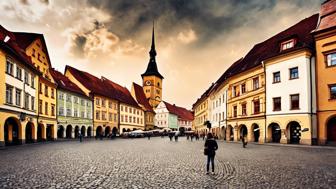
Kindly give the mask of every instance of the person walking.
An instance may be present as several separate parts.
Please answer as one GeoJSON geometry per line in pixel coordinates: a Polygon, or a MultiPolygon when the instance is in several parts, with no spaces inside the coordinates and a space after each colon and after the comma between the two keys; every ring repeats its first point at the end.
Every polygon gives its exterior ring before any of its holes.
{"type": "Polygon", "coordinates": [[[244,135],[241,135],[242,145],[243,143],[243,148],[246,148],[247,143],[247,139],[246,134],[242,134],[244,135]]]}
{"type": "Polygon", "coordinates": [[[79,135],[80,142],[84,141],[83,140],[83,136],[81,132],[79,135]]]}
{"type": "Polygon", "coordinates": [[[209,174],[210,163],[211,163],[212,171],[213,175],[214,173],[214,168],[215,170],[214,160],[216,152],[217,148],[218,150],[218,145],[216,141],[214,139],[212,133],[208,133],[207,135],[207,139],[204,146],[204,155],[208,156],[207,157],[207,173],[205,174],[209,174]]]}
{"type": "Polygon", "coordinates": [[[147,134],[148,140],[150,140],[151,134],[149,133],[147,134]]]}

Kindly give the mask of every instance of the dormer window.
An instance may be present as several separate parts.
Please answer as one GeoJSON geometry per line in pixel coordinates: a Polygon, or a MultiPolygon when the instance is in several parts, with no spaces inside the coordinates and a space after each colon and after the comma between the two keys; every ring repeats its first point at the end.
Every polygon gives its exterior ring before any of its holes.
{"type": "Polygon", "coordinates": [[[292,40],[288,40],[281,43],[281,51],[289,49],[294,47],[296,40],[294,39],[290,39],[292,40]]]}

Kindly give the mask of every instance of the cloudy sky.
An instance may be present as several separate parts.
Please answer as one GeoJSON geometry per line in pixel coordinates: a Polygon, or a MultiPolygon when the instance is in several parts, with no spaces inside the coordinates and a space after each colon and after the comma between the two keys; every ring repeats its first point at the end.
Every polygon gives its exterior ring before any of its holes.
{"type": "Polygon", "coordinates": [[[165,77],[163,85],[163,99],[169,102],[189,108],[196,100],[233,62],[246,54],[253,45],[266,39],[305,18],[319,12],[321,0],[221,0],[70,0],[0,0],[0,24],[9,30],[42,33],[45,37],[53,67],[63,72],[66,64],[92,73],[97,76],[104,76],[130,89],[132,82],[141,83],[141,74],[145,71],[149,58],[148,54],[151,41],[152,20],[155,20],[157,60],[159,71],[165,77]]]}

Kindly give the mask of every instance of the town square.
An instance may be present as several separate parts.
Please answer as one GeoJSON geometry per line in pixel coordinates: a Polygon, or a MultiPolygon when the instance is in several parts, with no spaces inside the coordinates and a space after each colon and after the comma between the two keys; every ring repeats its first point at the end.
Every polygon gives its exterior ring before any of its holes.
{"type": "Polygon", "coordinates": [[[328,148],[311,148],[276,146],[269,146],[254,144],[248,144],[247,148],[242,148],[241,143],[228,143],[218,140],[219,146],[215,161],[216,169],[214,175],[205,175],[205,166],[206,160],[202,152],[204,144],[203,140],[192,142],[183,137],[177,142],[171,141],[167,138],[156,137],[149,140],[147,138],[133,139],[99,140],[85,140],[81,143],[77,141],[68,141],[20,146],[0,151],[0,185],[4,188],[334,188],[336,181],[335,177],[336,169],[335,150],[328,148]]]}
{"type": "Polygon", "coordinates": [[[3,0],[0,4],[0,188],[336,188],[336,178],[336,0],[303,0],[283,1],[179,0],[145,1],[123,0],[3,0]]]}

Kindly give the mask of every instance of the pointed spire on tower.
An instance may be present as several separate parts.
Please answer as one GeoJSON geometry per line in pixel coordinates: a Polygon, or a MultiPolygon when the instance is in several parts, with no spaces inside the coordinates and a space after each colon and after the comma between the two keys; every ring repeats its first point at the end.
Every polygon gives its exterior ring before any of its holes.
{"type": "Polygon", "coordinates": [[[147,69],[143,75],[142,73],[142,77],[145,76],[150,76],[152,75],[160,77],[162,80],[163,78],[163,77],[159,72],[157,66],[157,64],[155,58],[157,54],[155,48],[155,35],[154,24],[154,20],[153,22],[152,35],[152,39],[151,48],[149,52],[150,57],[150,61],[149,61],[147,69]]]}
{"type": "Polygon", "coordinates": [[[151,49],[149,53],[150,53],[150,58],[155,60],[156,53],[155,46],[155,38],[154,23],[154,19],[153,21],[152,36],[152,40],[151,49]]]}

